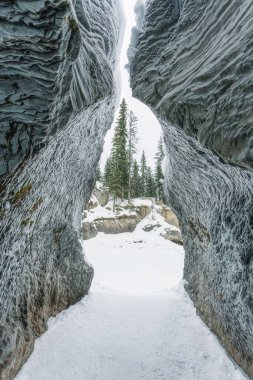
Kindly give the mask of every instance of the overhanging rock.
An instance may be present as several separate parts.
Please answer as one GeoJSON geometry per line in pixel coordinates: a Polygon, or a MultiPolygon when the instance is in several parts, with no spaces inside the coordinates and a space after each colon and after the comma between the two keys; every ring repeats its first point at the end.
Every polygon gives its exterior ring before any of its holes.
{"type": "Polygon", "coordinates": [[[0,270],[1,276],[0,288],[1,300],[0,331],[0,380],[11,380],[32,351],[35,339],[45,331],[49,318],[80,299],[88,292],[94,271],[85,260],[81,242],[81,217],[83,206],[89,199],[95,182],[95,171],[102,149],[104,135],[112,123],[115,104],[115,73],[120,33],[120,12],[118,0],[75,0],[24,1],[15,0],[0,2],[0,41],[1,50],[0,61],[0,126],[0,148],[1,202],[0,211],[1,223],[0,230],[1,252],[0,270]]]}
{"type": "Polygon", "coordinates": [[[252,1],[232,0],[183,1],[169,0],[149,0],[146,6],[144,20],[132,41],[130,71],[134,95],[149,106],[158,117],[163,128],[166,151],[166,161],[165,190],[168,202],[180,220],[186,252],[184,276],[187,282],[187,289],[201,317],[217,335],[229,353],[246,371],[253,378],[253,243],[253,182],[252,163],[253,119],[252,108],[253,98],[252,75],[253,49],[253,5],[252,1]]]}

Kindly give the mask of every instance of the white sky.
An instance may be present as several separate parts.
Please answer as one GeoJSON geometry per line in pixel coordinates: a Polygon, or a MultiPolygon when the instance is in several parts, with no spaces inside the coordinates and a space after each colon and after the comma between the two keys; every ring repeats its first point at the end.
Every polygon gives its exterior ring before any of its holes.
{"type": "MultiPolygon", "coordinates": [[[[154,167],[154,161],[153,159],[157,149],[158,142],[161,132],[161,128],[157,120],[154,115],[147,106],[132,97],[132,92],[129,83],[129,74],[125,68],[125,66],[128,62],[127,55],[127,51],[130,41],[132,27],[135,25],[135,20],[134,7],[137,0],[122,0],[125,9],[126,25],[125,34],[121,53],[120,66],[122,85],[121,98],[125,98],[129,109],[132,110],[138,119],[138,136],[139,138],[137,159],[139,159],[143,150],[145,151],[148,163],[152,167],[154,167]]],[[[104,169],[105,162],[111,151],[111,143],[114,131],[114,124],[108,132],[105,138],[104,151],[101,158],[101,168],[104,169]]],[[[118,116],[118,110],[116,113],[116,119],[118,116]]]]}

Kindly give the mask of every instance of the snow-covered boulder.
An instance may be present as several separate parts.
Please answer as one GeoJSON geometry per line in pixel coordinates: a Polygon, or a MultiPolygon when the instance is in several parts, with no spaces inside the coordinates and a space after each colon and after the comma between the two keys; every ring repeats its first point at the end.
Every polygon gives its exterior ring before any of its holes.
{"type": "Polygon", "coordinates": [[[96,198],[100,206],[104,207],[109,201],[109,196],[108,192],[105,191],[96,187],[93,190],[93,194],[96,198]]]}
{"type": "Polygon", "coordinates": [[[89,211],[96,208],[98,206],[98,202],[97,198],[93,195],[92,195],[86,207],[87,210],[89,211]]]}
{"type": "Polygon", "coordinates": [[[155,221],[151,222],[149,222],[145,225],[142,228],[142,230],[146,232],[150,232],[153,231],[153,230],[161,227],[161,224],[159,222],[155,221]]]}
{"type": "Polygon", "coordinates": [[[179,222],[177,217],[175,213],[167,206],[161,202],[156,202],[156,210],[168,223],[169,224],[177,228],[179,228],[179,222]]]}
{"type": "MultiPolygon", "coordinates": [[[[252,108],[253,98],[252,75],[253,47],[252,43],[253,27],[253,2],[233,0],[178,1],[172,0],[150,0],[145,3],[146,8],[143,22],[134,33],[130,67],[133,95],[149,106],[158,117],[163,129],[166,154],[165,167],[165,191],[167,202],[179,218],[186,252],[184,274],[187,290],[195,304],[199,314],[216,334],[231,356],[253,377],[253,251],[252,247],[253,229],[253,125],[252,108]]],[[[138,20],[142,19],[143,11],[139,10],[138,20]]]]}
{"type": "Polygon", "coordinates": [[[98,232],[96,225],[94,222],[82,222],[83,238],[85,240],[87,240],[93,238],[97,236],[98,232]]]}
{"type": "Polygon", "coordinates": [[[180,230],[173,229],[167,228],[165,230],[161,235],[163,237],[167,240],[169,240],[179,245],[183,245],[182,235],[181,234],[180,230]]]}
{"type": "Polygon", "coordinates": [[[137,214],[133,215],[121,214],[123,215],[118,215],[112,218],[102,218],[102,217],[94,220],[94,223],[98,232],[102,232],[106,234],[117,234],[127,232],[133,232],[138,224],[141,220],[141,219],[137,214]]]}
{"type": "Polygon", "coordinates": [[[106,234],[117,234],[127,232],[133,232],[140,221],[147,217],[150,213],[152,208],[152,201],[139,199],[134,199],[130,205],[127,201],[120,202],[115,208],[115,213],[113,210],[112,199],[107,205],[107,207],[98,206],[89,210],[85,212],[85,216],[83,220],[83,235],[85,240],[96,236],[97,232],[102,232],[106,234]]]}

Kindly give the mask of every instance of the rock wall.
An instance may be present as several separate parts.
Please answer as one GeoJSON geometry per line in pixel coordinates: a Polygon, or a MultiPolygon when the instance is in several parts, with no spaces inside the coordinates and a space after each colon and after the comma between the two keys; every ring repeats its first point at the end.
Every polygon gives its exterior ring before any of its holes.
{"type": "Polygon", "coordinates": [[[1,302],[0,325],[0,380],[11,380],[32,351],[35,339],[47,329],[47,319],[80,299],[89,291],[93,270],[85,260],[82,245],[81,217],[83,206],[89,199],[95,182],[95,170],[102,151],[104,135],[112,123],[116,96],[115,78],[121,22],[118,0],[43,0],[33,1],[7,0],[0,4],[0,169],[1,180],[0,229],[1,254],[0,267],[0,288],[1,302]]]}
{"type": "Polygon", "coordinates": [[[228,352],[253,379],[253,218],[252,127],[253,119],[252,106],[253,98],[252,75],[253,49],[253,2],[240,0],[186,0],[150,0],[146,2],[145,16],[137,37],[133,38],[130,50],[131,61],[130,65],[131,79],[134,96],[146,103],[156,114],[162,125],[166,150],[166,171],[165,190],[168,203],[176,213],[180,221],[186,253],[184,274],[187,289],[201,317],[216,334],[228,352]]]}

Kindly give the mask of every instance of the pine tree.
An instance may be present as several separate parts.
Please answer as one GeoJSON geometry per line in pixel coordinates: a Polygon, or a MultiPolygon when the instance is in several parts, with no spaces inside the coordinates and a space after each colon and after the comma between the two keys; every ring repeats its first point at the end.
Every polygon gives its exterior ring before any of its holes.
{"type": "Polygon", "coordinates": [[[127,144],[127,105],[124,98],[120,106],[119,117],[116,123],[115,134],[112,143],[112,156],[111,154],[112,162],[112,168],[111,189],[115,196],[118,197],[124,198],[128,189],[128,169],[127,144]]]}
{"type": "Polygon", "coordinates": [[[105,164],[104,172],[102,180],[104,188],[105,187],[110,193],[112,189],[112,169],[113,171],[112,164],[112,158],[113,157],[109,156],[105,164]]]}
{"type": "Polygon", "coordinates": [[[146,196],[147,180],[147,165],[146,158],[144,150],[141,157],[141,169],[140,167],[141,175],[140,173],[141,179],[141,196],[146,196]]]}
{"type": "Polygon", "coordinates": [[[137,198],[141,196],[141,180],[139,172],[139,167],[136,160],[134,160],[132,173],[131,178],[131,194],[130,194],[132,198],[137,198]]]}
{"type": "Polygon", "coordinates": [[[128,188],[128,201],[130,201],[131,195],[131,189],[132,185],[131,181],[132,177],[133,162],[133,158],[137,151],[137,145],[138,141],[137,134],[137,127],[136,127],[138,120],[132,111],[130,111],[129,115],[128,136],[128,181],[129,179],[128,188]]]}
{"type": "Polygon", "coordinates": [[[162,162],[164,158],[165,154],[164,153],[162,138],[160,137],[158,144],[158,147],[157,152],[155,156],[156,165],[155,172],[155,176],[156,186],[157,196],[159,200],[163,200],[164,199],[163,188],[164,177],[162,169],[162,162]]]}
{"type": "Polygon", "coordinates": [[[146,185],[146,196],[149,197],[156,197],[156,184],[154,176],[152,172],[151,167],[148,166],[147,170],[146,185]]]}
{"type": "Polygon", "coordinates": [[[96,172],[96,181],[100,181],[98,182],[102,181],[102,175],[100,167],[100,165],[98,164],[96,172]]]}

